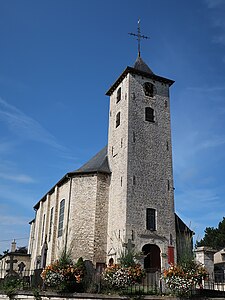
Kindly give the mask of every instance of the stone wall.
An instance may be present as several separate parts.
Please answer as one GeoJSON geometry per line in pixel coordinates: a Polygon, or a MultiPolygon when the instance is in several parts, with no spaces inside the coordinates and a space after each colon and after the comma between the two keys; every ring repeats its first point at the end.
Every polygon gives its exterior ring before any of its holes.
{"type": "MultiPolygon", "coordinates": [[[[127,297],[116,295],[110,295],[92,294],[88,294],[84,293],[80,294],[76,294],[60,295],[55,293],[45,292],[41,292],[40,295],[42,300],[68,300],[72,299],[77,300],[118,300],[127,299],[127,297]]],[[[34,298],[33,293],[30,292],[22,293],[23,292],[13,295],[13,299],[18,300],[35,300],[35,296],[34,298]]],[[[162,296],[164,297],[158,296],[145,296],[141,298],[143,299],[150,300],[178,300],[179,298],[168,296],[162,296]]],[[[0,300],[7,300],[10,298],[4,294],[0,294],[0,300]]]]}
{"type": "Polygon", "coordinates": [[[29,245],[29,252],[31,255],[31,270],[37,268],[37,259],[39,259],[41,255],[42,248],[45,241],[46,241],[48,246],[47,259],[47,264],[49,264],[57,258],[62,250],[65,244],[67,229],[68,216],[70,187],[71,182],[68,178],[61,184],[55,186],[37,205],[35,220],[31,224],[31,229],[29,245]],[[63,225],[63,232],[62,236],[58,237],[58,222],[60,202],[65,198],[65,204],[63,225]],[[53,209],[53,217],[50,225],[50,217],[52,207],[53,209]]]}

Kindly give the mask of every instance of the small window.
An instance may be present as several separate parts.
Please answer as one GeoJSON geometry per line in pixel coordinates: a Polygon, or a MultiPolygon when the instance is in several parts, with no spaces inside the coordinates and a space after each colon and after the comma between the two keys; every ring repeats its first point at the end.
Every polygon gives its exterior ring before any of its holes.
{"type": "Polygon", "coordinates": [[[144,90],[146,96],[153,97],[155,93],[155,88],[153,84],[149,82],[145,82],[143,86],[144,90]]]}
{"type": "Polygon", "coordinates": [[[133,177],[133,185],[136,185],[136,178],[134,174],[133,177]]]}
{"type": "Polygon", "coordinates": [[[171,233],[170,236],[170,245],[173,245],[173,238],[171,233]]]}
{"type": "Polygon", "coordinates": [[[168,102],[169,101],[165,100],[165,108],[169,107],[168,106],[168,102]]]}
{"type": "Polygon", "coordinates": [[[65,199],[63,199],[60,203],[59,219],[58,228],[58,237],[62,236],[63,232],[63,227],[64,215],[65,203],[65,199]]]}
{"type": "Polygon", "coordinates": [[[147,208],[146,215],[146,226],[147,230],[155,231],[156,229],[156,213],[155,209],[147,208]]]}
{"type": "Polygon", "coordinates": [[[149,122],[155,122],[154,119],[154,110],[150,107],[146,107],[145,110],[145,120],[149,122]]]}
{"type": "Polygon", "coordinates": [[[133,130],[133,141],[135,144],[136,139],[135,132],[133,130]]]}
{"type": "Polygon", "coordinates": [[[116,116],[116,129],[120,124],[120,112],[118,112],[116,116]]]}
{"type": "Polygon", "coordinates": [[[121,99],[121,86],[117,91],[117,99],[116,103],[118,103],[121,99]]]}

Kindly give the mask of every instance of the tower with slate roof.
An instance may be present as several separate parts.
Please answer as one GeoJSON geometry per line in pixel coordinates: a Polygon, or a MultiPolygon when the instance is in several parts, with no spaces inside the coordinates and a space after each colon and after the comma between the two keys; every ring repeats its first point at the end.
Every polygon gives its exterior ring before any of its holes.
{"type": "Polygon", "coordinates": [[[147,38],[140,34],[140,28],[138,28],[138,38],[138,56],[133,67],[126,68],[106,93],[110,98],[108,141],[108,145],[86,163],[78,169],[68,173],[53,186],[40,200],[34,207],[36,212],[35,217],[31,222],[29,249],[31,256],[31,269],[41,268],[59,258],[62,250],[71,251],[72,255],[75,260],[82,256],[84,260],[90,260],[95,267],[100,269],[109,263],[117,263],[123,249],[133,249],[144,254],[143,263],[145,269],[151,272],[165,268],[171,263],[176,262],[177,253],[176,244],[177,233],[184,235],[188,231],[191,237],[193,233],[174,212],[174,188],[173,181],[169,89],[174,81],[155,74],[143,60],[140,53],[140,38],[147,38]]]}
{"type": "Polygon", "coordinates": [[[176,257],[176,238],[174,208],[174,196],[172,162],[169,88],[174,81],[154,74],[139,54],[133,67],[127,67],[107,92],[110,97],[109,127],[108,140],[108,156],[109,166],[112,172],[109,189],[108,232],[107,253],[109,257],[117,259],[124,245],[132,244],[136,251],[142,251],[145,255],[144,265],[146,269],[153,270],[160,269],[167,266],[167,264],[173,262],[176,257]]]}

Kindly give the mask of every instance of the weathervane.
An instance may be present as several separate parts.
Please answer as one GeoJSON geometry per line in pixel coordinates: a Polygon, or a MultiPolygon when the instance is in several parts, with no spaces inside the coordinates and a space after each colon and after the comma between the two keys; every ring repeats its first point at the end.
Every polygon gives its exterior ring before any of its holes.
{"type": "Polygon", "coordinates": [[[136,36],[137,37],[138,45],[138,55],[140,58],[140,46],[141,38],[144,39],[149,39],[149,37],[147,36],[141,35],[140,24],[140,20],[139,18],[138,23],[137,34],[131,33],[127,33],[130,35],[136,36]]]}

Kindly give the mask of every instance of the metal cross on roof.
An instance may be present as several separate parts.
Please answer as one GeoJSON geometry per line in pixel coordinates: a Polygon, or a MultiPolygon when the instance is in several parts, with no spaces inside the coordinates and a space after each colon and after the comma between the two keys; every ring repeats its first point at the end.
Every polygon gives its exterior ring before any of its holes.
{"type": "Polygon", "coordinates": [[[137,37],[138,45],[138,55],[140,58],[140,45],[141,39],[149,39],[150,37],[142,35],[141,34],[140,24],[140,20],[139,18],[138,23],[137,34],[131,33],[127,33],[130,35],[136,36],[137,37]]]}

